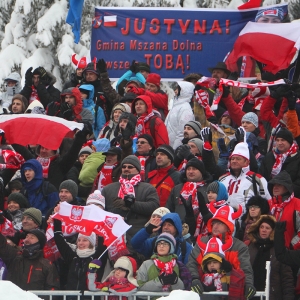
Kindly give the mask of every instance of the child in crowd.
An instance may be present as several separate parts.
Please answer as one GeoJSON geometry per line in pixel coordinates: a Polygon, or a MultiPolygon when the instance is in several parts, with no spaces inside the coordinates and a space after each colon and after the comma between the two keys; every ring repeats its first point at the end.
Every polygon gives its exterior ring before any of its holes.
{"type": "Polygon", "coordinates": [[[155,244],[154,255],[148,260],[143,263],[139,269],[137,273],[137,278],[139,286],[139,291],[165,292],[178,289],[184,289],[184,285],[183,281],[179,277],[179,268],[177,262],[177,257],[174,253],[176,245],[176,240],[170,233],[164,232],[157,237],[155,244]]]}
{"type": "MultiPolygon", "coordinates": [[[[114,265],[114,269],[110,273],[102,282],[97,282],[97,276],[95,272],[99,266],[98,262],[102,263],[98,260],[94,260],[89,264],[88,279],[88,287],[90,291],[97,291],[101,290],[104,291],[108,291],[116,295],[122,294],[123,295],[129,296],[137,290],[138,284],[136,278],[137,264],[135,260],[131,257],[123,256],[118,259],[114,265]]],[[[118,300],[120,296],[109,296],[108,299],[111,300],[118,300]]],[[[126,297],[122,297],[122,299],[127,299],[126,297]]]]}

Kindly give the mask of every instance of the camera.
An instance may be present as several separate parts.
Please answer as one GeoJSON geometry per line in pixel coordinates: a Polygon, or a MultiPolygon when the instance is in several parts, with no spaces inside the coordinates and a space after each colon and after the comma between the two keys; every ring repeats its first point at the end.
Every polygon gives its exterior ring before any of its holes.
{"type": "Polygon", "coordinates": [[[126,195],[124,197],[125,206],[130,208],[133,203],[135,202],[135,198],[134,195],[130,194],[126,195]]]}

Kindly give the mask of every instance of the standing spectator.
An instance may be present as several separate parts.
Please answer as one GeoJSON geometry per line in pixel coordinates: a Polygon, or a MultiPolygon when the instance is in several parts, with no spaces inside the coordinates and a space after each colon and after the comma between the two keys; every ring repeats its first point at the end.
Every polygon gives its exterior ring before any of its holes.
{"type": "Polygon", "coordinates": [[[28,99],[29,103],[34,102],[32,101],[36,100],[40,101],[43,105],[45,109],[51,102],[59,102],[60,96],[60,91],[54,87],[56,79],[51,73],[47,71],[42,67],[37,67],[32,73],[32,66],[25,72],[25,85],[20,93],[28,99]]]}

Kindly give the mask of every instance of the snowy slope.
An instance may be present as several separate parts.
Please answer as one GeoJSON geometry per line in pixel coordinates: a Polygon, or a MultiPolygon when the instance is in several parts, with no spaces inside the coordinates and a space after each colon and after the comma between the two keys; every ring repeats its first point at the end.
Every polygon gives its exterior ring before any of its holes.
{"type": "Polygon", "coordinates": [[[34,294],[30,292],[27,292],[21,289],[10,281],[4,281],[0,280],[0,290],[1,300],[21,300],[19,299],[26,300],[38,300],[42,298],[40,298],[34,294]]]}

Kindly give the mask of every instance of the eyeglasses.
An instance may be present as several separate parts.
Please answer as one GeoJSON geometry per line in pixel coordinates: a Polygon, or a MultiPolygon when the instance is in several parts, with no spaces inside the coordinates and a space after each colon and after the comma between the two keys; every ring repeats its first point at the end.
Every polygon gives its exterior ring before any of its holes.
{"type": "Polygon", "coordinates": [[[259,209],[260,207],[256,205],[251,205],[253,206],[248,206],[249,209],[259,209]]]}
{"type": "Polygon", "coordinates": [[[34,220],[30,217],[24,216],[22,217],[22,221],[26,220],[27,221],[32,221],[34,220]]]}
{"type": "Polygon", "coordinates": [[[162,241],[161,241],[157,243],[157,246],[161,246],[166,247],[164,246],[169,246],[169,243],[162,241]]]}
{"type": "Polygon", "coordinates": [[[149,142],[143,141],[137,141],[137,144],[147,144],[149,142]]]}
{"type": "Polygon", "coordinates": [[[122,169],[127,169],[125,168],[129,169],[133,169],[136,167],[129,165],[122,165],[122,169]]]}

